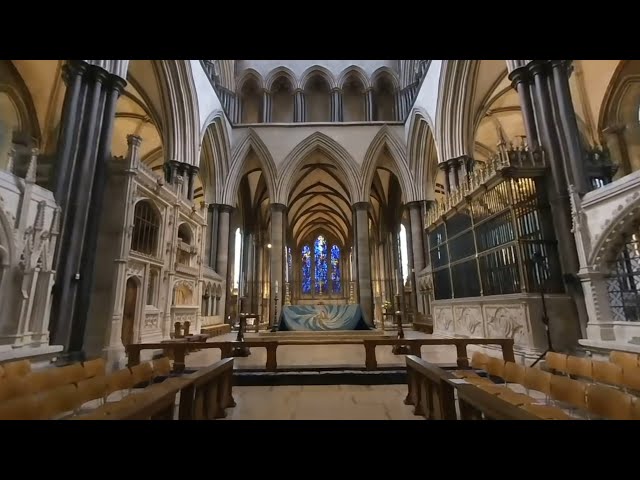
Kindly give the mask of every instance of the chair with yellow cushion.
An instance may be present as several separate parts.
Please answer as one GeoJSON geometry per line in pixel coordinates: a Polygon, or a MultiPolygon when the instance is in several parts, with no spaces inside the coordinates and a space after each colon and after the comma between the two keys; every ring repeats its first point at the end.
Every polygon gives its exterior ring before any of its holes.
{"type": "Polygon", "coordinates": [[[22,377],[26,375],[31,372],[31,363],[27,360],[20,360],[6,363],[2,365],[4,372],[4,376],[8,378],[15,377],[22,377]]]}

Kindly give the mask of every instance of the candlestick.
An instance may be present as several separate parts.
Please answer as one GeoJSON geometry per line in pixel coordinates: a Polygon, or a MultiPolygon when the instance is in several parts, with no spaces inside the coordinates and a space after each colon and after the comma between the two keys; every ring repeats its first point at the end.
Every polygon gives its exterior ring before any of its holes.
{"type": "Polygon", "coordinates": [[[278,282],[276,279],[275,284],[275,293],[278,294],[278,282]]]}

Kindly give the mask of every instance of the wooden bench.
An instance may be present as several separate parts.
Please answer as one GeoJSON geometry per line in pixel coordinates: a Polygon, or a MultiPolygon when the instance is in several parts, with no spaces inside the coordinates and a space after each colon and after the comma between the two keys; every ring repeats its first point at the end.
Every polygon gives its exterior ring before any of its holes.
{"type": "Polygon", "coordinates": [[[409,345],[410,354],[421,357],[421,346],[432,345],[455,345],[457,352],[457,365],[461,368],[468,368],[467,345],[501,345],[504,361],[515,361],[513,349],[514,340],[509,338],[497,339],[469,338],[441,338],[399,339],[391,338],[389,339],[330,339],[314,340],[276,339],[246,339],[242,342],[232,341],[189,342],[179,341],[168,341],[159,343],[139,344],[132,344],[125,346],[128,357],[128,365],[132,367],[140,362],[140,351],[147,349],[164,349],[168,356],[173,359],[173,370],[179,373],[184,371],[186,355],[191,351],[213,348],[221,349],[221,358],[230,358],[233,347],[238,346],[245,346],[251,348],[265,348],[267,352],[265,370],[270,371],[277,371],[277,346],[298,345],[363,345],[365,349],[365,367],[369,370],[377,370],[377,362],[375,350],[378,345],[409,345]]]}
{"type": "Polygon", "coordinates": [[[218,324],[214,325],[206,326],[201,328],[201,333],[206,334],[210,337],[213,337],[222,335],[227,334],[231,332],[231,324],[218,324]]]}

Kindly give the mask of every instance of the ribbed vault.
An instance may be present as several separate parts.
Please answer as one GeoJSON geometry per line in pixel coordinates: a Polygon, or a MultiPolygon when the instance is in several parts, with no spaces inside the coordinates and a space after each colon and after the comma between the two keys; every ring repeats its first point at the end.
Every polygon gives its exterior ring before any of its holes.
{"type": "Polygon", "coordinates": [[[323,152],[318,149],[309,154],[294,177],[294,187],[291,191],[288,198],[289,212],[288,216],[290,232],[296,246],[300,245],[305,239],[325,232],[336,238],[342,245],[346,245],[350,239],[351,225],[351,206],[350,193],[346,183],[340,174],[337,168],[323,152]]]}

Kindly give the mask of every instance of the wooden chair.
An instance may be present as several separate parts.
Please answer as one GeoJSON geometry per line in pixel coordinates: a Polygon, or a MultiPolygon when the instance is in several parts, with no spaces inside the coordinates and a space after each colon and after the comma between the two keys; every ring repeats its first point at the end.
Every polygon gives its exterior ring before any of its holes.
{"type": "Polygon", "coordinates": [[[92,360],[83,362],[83,367],[85,374],[85,378],[91,378],[106,375],[106,364],[104,358],[97,358],[92,360]]]}
{"type": "Polygon", "coordinates": [[[512,383],[522,385],[524,384],[525,375],[526,369],[524,366],[517,364],[513,362],[505,362],[504,371],[504,378],[506,383],[512,383]]]}
{"type": "Polygon", "coordinates": [[[167,377],[171,374],[171,362],[168,357],[161,357],[152,361],[152,365],[154,377],[162,376],[167,377]]]}
{"type": "Polygon", "coordinates": [[[550,382],[550,397],[554,400],[570,405],[573,409],[586,410],[586,390],[587,384],[583,382],[569,378],[569,377],[557,375],[552,375],[550,382]]]}
{"type": "Polygon", "coordinates": [[[472,356],[470,364],[473,370],[467,369],[465,370],[458,370],[454,371],[454,375],[460,378],[482,378],[474,370],[485,370],[487,364],[489,360],[489,356],[487,354],[477,351],[472,354],[472,356]]]}
{"type": "Polygon", "coordinates": [[[83,380],[77,383],[78,394],[81,402],[78,411],[82,409],[94,407],[95,408],[103,404],[109,388],[109,382],[107,376],[99,376],[83,380]],[[92,404],[96,400],[98,401],[96,406],[92,404]]]}
{"type": "Polygon", "coordinates": [[[26,375],[31,372],[31,363],[27,360],[16,361],[10,362],[3,364],[4,376],[8,378],[15,377],[22,377],[26,375]]]}
{"type": "Polygon", "coordinates": [[[74,364],[58,368],[57,369],[57,374],[60,378],[61,385],[67,385],[72,383],[76,383],[86,378],[86,374],[82,364],[80,363],[76,363],[74,364]]]}
{"type": "Polygon", "coordinates": [[[621,366],[612,362],[596,361],[592,361],[593,374],[593,378],[595,381],[617,386],[621,386],[623,379],[623,370],[621,366]]]}
{"type": "Polygon", "coordinates": [[[0,380],[0,402],[30,394],[29,393],[28,383],[21,377],[6,377],[0,380]]]}
{"type": "Polygon", "coordinates": [[[640,420],[640,398],[636,397],[632,398],[631,413],[632,420],[640,420]]]}
{"type": "Polygon", "coordinates": [[[548,352],[545,356],[545,362],[547,366],[552,373],[561,373],[565,374],[567,371],[567,355],[565,354],[553,352],[548,352]]]}
{"type": "Polygon", "coordinates": [[[622,377],[621,384],[627,392],[640,392],[640,367],[622,367],[622,377]]]}
{"type": "Polygon", "coordinates": [[[63,376],[59,375],[59,369],[55,368],[47,368],[42,370],[32,372],[25,376],[24,379],[30,394],[35,394],[50,390],[63,385],[66,383],[63,376]]]}
{"type": "Polygon", "coordinates": [[[141,384],[146,384],[151,381],[154,376],[154,372],[151,363],[145,362],[134,366],[130,368],[132,375],[134,379],[134,386],[141,384]]]}
{"type": "Polygon", "coordinates": [[[41,419],[45,420],[49,419],[53,420],[62,418],[71,415],[81,404],[80,396],[77,388],[75,384],[71,384],[58,387],[52,390],[44,392],[38,396],[38,401],[41,419]]]}
{"type": "Polygon", "coordinates": [[[519,407],[537,416],[546,420],[571,420],[572,417],[559,408],[547,405],[529,404],[525,404],[519,407]]]}
{"type": "Polygon", "coordinates": [[[633,353],[617,351],[611,351],[609,355],[610,361],[619,365],[624,368],[636,367],[640,367],[640,364],[638,355],[633,353]]]}
{"type": "Polygon", "coordinates": [[[550,393],[550,387],[552,374],[537,368],[525,367],[524,385],[527,389],[527,393],[532,390],[543,393],[548,400],[550,393]]]}
{"type": "Polygon", "coordinates": [[[591,379],[593,376],[593,367],[592,360],[586,357],[568,356],[567,359],[567,366],[566,371],[569,375],[581,378],[586,378],[591,379]]]}
{"type": "Polygon", "coordinates": [[[0,379],[4,378],[5,376],[4,368],[3,368],[1,364],[0,367],[0,379]]]}
{"type": "Polygon", "coordinates": [[[486,370],[488,374],[494,377],[497,377],[504,380],[504,376],[505,360],[495,357],[489,357],[488,361],[486,365],[486,370]]]}
{"type": "Polygon", "coordinates": [[[135,384],[133,375],[129,368],[124,368],[106,376],[108,385],[107,392],[104,399],[105,402],[115,401],[121,398],[123,395],[128,394],[135,384]]]}
{"type": "Polygon", "coordinates": [[[596,384],[592,384],[587,387],[586,394],[586,401],[589,412],[605,419],[616,420],[628,420],[632,419],[632,396],[613,388],[596,384]]]}
{"type": "Polygon", "coordinates": [[[36,420],[40,419],[40,408],[35,396],[31,395],[27,395],[19,398],[14,398],[0,403],[0,420],[36,420]]]}

